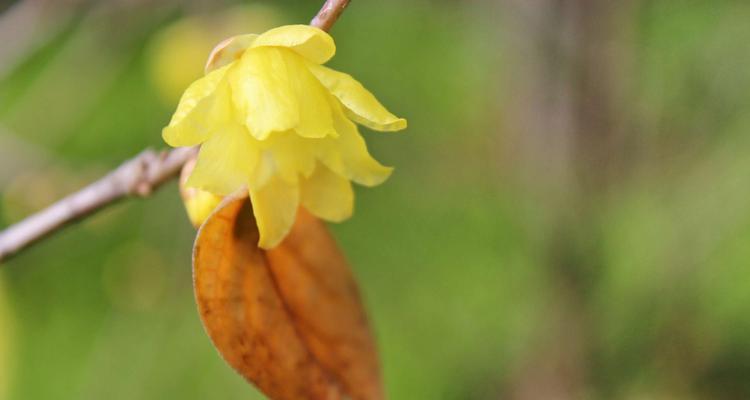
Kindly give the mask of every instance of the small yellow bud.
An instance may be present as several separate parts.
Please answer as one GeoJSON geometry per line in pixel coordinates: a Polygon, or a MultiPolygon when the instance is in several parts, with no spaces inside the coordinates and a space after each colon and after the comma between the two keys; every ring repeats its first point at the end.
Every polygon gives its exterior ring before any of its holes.
{"type": "Polygon", "coordinates": [[[187,180],[195,166],[196,162],[194,157],[184,165],[182,170],[179,182],[180,193],[189,218],[191,222],[196,228],[200,227],[221,201],[222,197],[218,196],[206,191],[192,187],[186,186],[187,180]]]}

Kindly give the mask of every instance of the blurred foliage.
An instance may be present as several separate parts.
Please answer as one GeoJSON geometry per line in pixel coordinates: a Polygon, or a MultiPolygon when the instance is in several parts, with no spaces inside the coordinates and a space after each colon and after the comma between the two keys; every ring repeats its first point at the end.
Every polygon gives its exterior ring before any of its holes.
{"type": "Polygon", "coordinates": [[[0,279],[0,400],[9,398],[7,396],[12,376],[13,377],[11,360],[13,355],[11,351],[11,343],[13,343],[13,332],[15,323],[11,318],[10,311],[7,304],[7,292],[5,288],[5,282],[0,279]]]}
{"type": "Polygon", "coordinates": [[[250,6],[236,6],[215,14],[185,17],[169,25],[156,34],[150,44],[149,54],[151,77],[168,107],[176,104],[185,88],[195,80],[203,75],[203,66],[211,50],[223,39],[248,32],[263,32],[277,25],[278,17],[273,8],[263,5],[254,4],[250,6]]]}
{"type": "MultiPolygon", "coordinates": [[[[525,164],[501,155],[516,153],[502,122],[513,117],[509,104],[524,93],[508,92],[517,78],[506,67],[520,56],[512,49],[517,37],[501,33],[502,12],[495,2],[399,1],[354,2],[333,31],[339,50],[331,65],[356,76],[396,113],[410,119],[406,134],[384,135],[365,133],[376,157],[398,168],[387,185],[358,192],[356,217],[332,228],[356,270],[378,335],[388,392],[392,399],[546,398],[517,390],[530,380],[533,386],[554,385],[537,377],[548,370],[572,385],[580,373],[585,397],[633,399],[734,399],[750,397],[750,189],[746,177],[750,175],[750,4],[740,1],[638,1],[624,41],[633,58],[616,78],[624,88],[619,118],[631,122],[629,136],[618,153],[629,165],[603,192],[591,196],[586,218],[576,219],[576,207],[547,201],[527,186],[541,183],[527,179],[525,164]],[[568,261],[589,266],[568,271],[552,266],[568,261]],[[556,216],[573,214],[560,232],[556,216]],[[570,343],[583,343],[587,348],[576,356],[570,343]]],[[[191,293],[190,250],[194,236],[173,183],[147,200],[118,205],[41,243],[0,269],[12,318],[12,354],[0,348],[0,362],[11,356],[11,399],[235,399],[262,398],[222,362],[202,330],[191,293]]],[[[232,3],[145,1],[48,3],[65,10],[54,24],[0,76],[0,223],[8,224],[106,171],[146,146],[162,147],[160,129],[167,121],[181,87],[199,72],[213,43],[237,31],[261,31],[271,25],[306,22],[315,12],[318,1],[232,3]]],[[[0,340],[9,332],[0,313],[0,340]]],[[[0,20],[13,16],[11,7],[0,20]]]]}

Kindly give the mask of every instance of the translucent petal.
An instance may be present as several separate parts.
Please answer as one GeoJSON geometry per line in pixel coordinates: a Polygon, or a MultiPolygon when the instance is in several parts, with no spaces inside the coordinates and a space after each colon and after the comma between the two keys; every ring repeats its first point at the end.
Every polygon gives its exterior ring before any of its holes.
{"type": "Polygon", "coordinates": [[[250,47],[258,36],[257,34],[245,34],[232,37],[225,40],[218,44],[212,51],[208,58],[205,68],[206,73],[209,73],[215,69],[223,67],[239,59],[246,49],[250,47]]]}
{"type": "Polygon", "coordinates": [[[320,29],[306,25],[289,25],[272,29],[260,35],[254,42],[252,47],[272,46],[287,47],[314,63],[321,64],[326,62],[334,56],[336,49],[335,44],[331,36],[320,29]]]}
{"type": "Polygon", "coordinates": [[[377,100],[373,94],[351,76],[323,66],[308,63],[308,68],[327,89],[346,107],[349,117],[356,122],[375,130],[384,131],[397,131],[407,127],[407,121],[392,114],[377,100]]]}
{"type": "Polygon", "coordinates": [[[227,124],[218,129],[201,147],[196,166],[187,182],[187,186],[194,187],[211,192],[218,195],[228,195],[245,186],[250,179],[257,164],[259,151],[257,143],[249,134],[245,128],[238,124],[227,124]]]}
{"type": "MultiPolygon", "coordinates": [[[[267,149],[260,149],[258,162],[248,183],[249,189],[253,190],[263,186],[273,177],[277,175],[279,169],[275,158],[271,150],[267,149]]],[[[265,144],[265,141],[258,141],[259,144],[265,144]]]]}
{"type": "Polygon", "coordinates": [[[308,178],[301,181],[300,189],[302,205],[315,216],[333,222],[340,222],[350,217],[353,213],[354,195],[350,181],[336,174],[322,164],[318,164],[313,174],[308,178]]]}
{"type": "Polygon", "coordinates": [[[275,49],[269,48],[247,50],[241,59],[230,72],[229,79],[232,90],[232,97],[237,108],[243,113],[244,121],[253,136],[260,140],[264,140],[273,132],[282,132],[295,128],[299,122],[299,107],[296,95],[291,83],[286,63],[281,53],[275,49]]]}
{"type": "Polygon", "coordinates": [[[287,183],[278,177],[273,177],[262,187],[256,190],[250,189],[249,191],[253,209],[260,235],[259,246],[265,249],[275,247],[289,232],[295,220],[299,201],[299,189],[297,185],[287,183]]]}
{"type": "Polygon", "coordinates": [[[189,146],[201,143],[208,138],[209,130],[209,122],[206,115],[214,110],[213,95],[229,67],[223,67],[212,72],[191,84],[185,91],[169,124],[162,132],[163,139],[171,146],[189,146]]]}
{"type": "Polygon", "coordinates": [[[295,130],[300,136],[308,138],[319,138],[327,136],[337,136],[333,126],[331,107],[329,101],[329,96],[325,87],[311,74],[303,60],[299,56],[287,51],[282,51],[285,55],[291,76],[290,80],[298,100],[300,109],[299,111],[300,119],[299,123],[295,130]]]}
{"type": "Polygon", "coordinates": [[[300,137],[293,131],[285,132],[275,133],[262,143],[264,147],[271,155],[278,172],[285,180],[291,183],[296,183],[300,175],[306,177],[310,176],[315,168],[315,141],[308,140],[300,137]]]}
{"type": "Polygon", "coordinates": [[[393,169],[382,165],[369,154],[365,141],[358,131],[357,126],[346,117],[340,107],[333,106],[334,125],[340,137],[323,139],[317,147],[319,152],[318,157],[326,166],[339,175],[344,176],[360,184],[367,186],[375,186],[386,180],[391,174],[393,169]]]}
{"type": "Polygon", "coordinates": [[[331,112],[325,90],[311,74],[300,57],[289,50],[267,47],[253,49],[246,52],[229,77],[235,104],[243,114],[245,123],[253,136],[260,140],[264,140],[274,132],[282,132],[294,129],[301,136],[313,138],[336,135],[332,125],[331,112]]]}

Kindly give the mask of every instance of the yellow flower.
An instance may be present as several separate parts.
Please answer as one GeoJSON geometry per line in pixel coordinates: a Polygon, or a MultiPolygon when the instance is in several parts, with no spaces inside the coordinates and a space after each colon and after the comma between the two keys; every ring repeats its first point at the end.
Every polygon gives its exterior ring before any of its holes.
{"type": "Polygon", "coordinates": [[[272,248],[285,237],[295,220],[297,209],[301,205],[318,217],[330,221],[341,221],[351,216],[353,209],[353,193],[350,181],[369,186],[380,184],[390,175],[392,169],[382,165],[371,157],[354,121],[378,131],[394,131],[406,128],[406,121],[391,114],[358,82],[348,75],[323,66],[335,53],[335,45],[332,38],[322,30],[302,24],[276,28],[259,35],[242,35],[226,41],[210,56],[206,76],[191,84],[183,95],[170,123],[163,131],[163,138],[171,146],[202,145],[196,166],[186,184],[221,196],[248,189],[260,235],[259,247],[272,248]]]}

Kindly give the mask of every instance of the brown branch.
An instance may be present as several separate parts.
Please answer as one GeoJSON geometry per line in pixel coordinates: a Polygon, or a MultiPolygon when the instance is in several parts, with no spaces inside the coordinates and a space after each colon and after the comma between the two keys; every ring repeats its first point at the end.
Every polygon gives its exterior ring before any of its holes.
{"type": "Polygon", "coordinates": [[[329,31],[350,2],[350,0],[326,0],[323,6],[316,16],[312,20],[310,24],[312,26],[317,27],[325,31],[329,31]]]}
{"type": "Polygon", "coordinates": [[[183,164],[197,153],[197,147],[188,147],[160,153],[147,149],[134,158],[124,163],[101,179],[62,199],[41,211],[0,232],[0,260],[8,259],[21,250],[33,244],[70,223],[83,218],[123,198],[134,196],[143,197],[147,196],[155,189],[178,175],[183,164]]]}
{"type": "MultiPolygon", "coordinates": [[[[134,158],[124,163],[104,177],[79,191],[72,194],[0,232],[0,261],[6,260],[20,251],[66,226],[124,198],[131,197],[145,197],[166,182],[178,176],[182,166],[198,152],[196,147],[176,149],[158,154],[152,150],[147,149],[134,158]]],[[[310,24],[327,32],[334,24],[348,4],[350,0],[327,0],[319,12],[313,19],[310,24]]]]}

